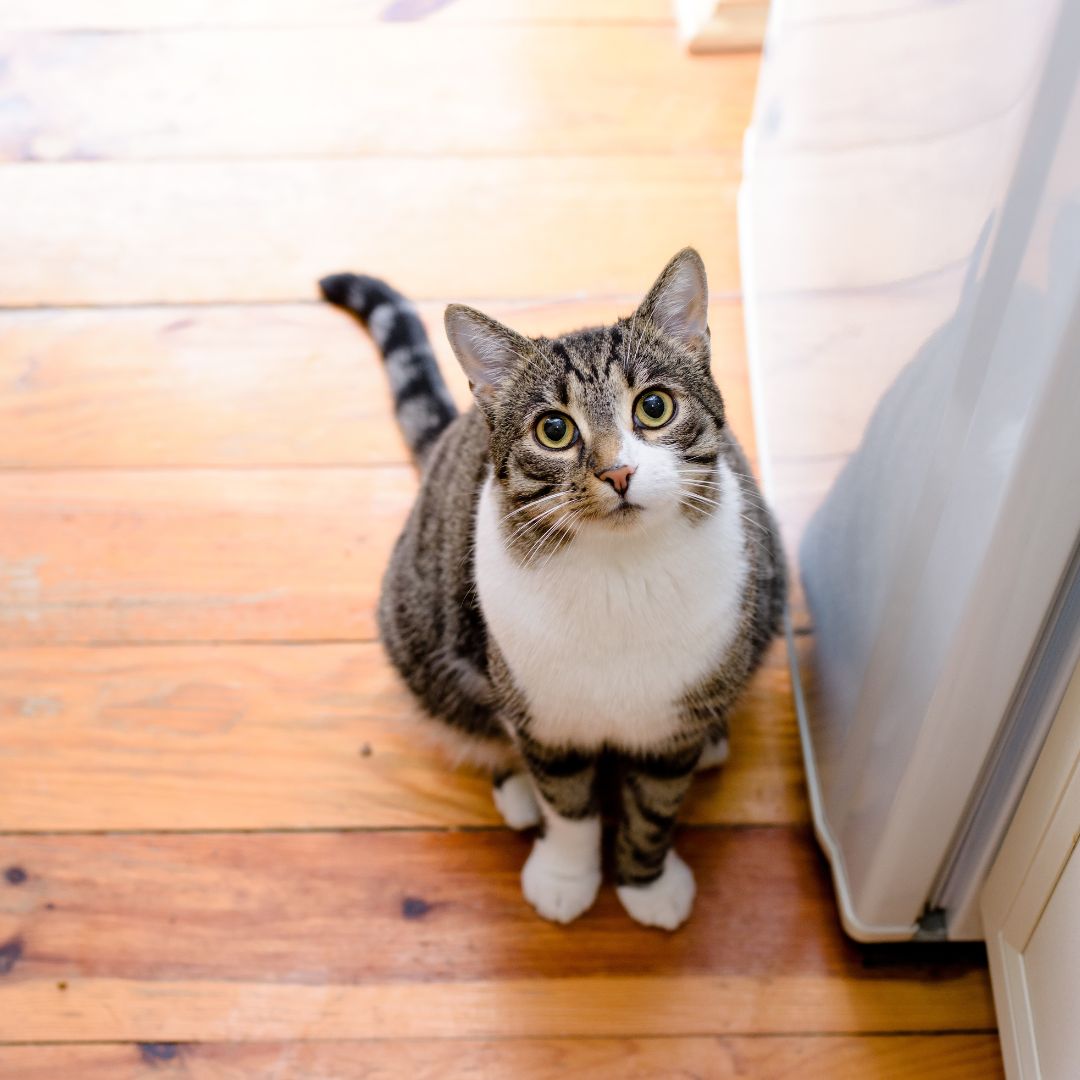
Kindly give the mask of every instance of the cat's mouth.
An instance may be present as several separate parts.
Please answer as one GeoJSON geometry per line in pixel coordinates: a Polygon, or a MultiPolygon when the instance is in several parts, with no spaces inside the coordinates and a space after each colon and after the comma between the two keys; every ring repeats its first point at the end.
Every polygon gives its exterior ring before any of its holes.
{"type": "Polygon", "coordinates": [[[621,500],[617,505],[610,507],[594,507],[591,512],[586,515],[587,520],[602,528],[615,529],[621,529],[634,526],[641,518],[646,509],[644,505],[626,500],[621,500]]]}
{"type": "Polygon", "coordinates": [[[640,504],[627,501],[623,501],[607,513],[601,520],[608,523],[620,526],[629,524],[637,519],[645,508],[640,504]]]}

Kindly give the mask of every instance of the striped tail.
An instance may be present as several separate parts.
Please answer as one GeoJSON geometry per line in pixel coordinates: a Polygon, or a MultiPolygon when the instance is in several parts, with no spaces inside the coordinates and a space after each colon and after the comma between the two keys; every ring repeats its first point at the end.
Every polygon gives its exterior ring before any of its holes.
{"type": "Polygon", "coordinates": [[[325,300],[355,315],[367,328],[383,356],[393,394],[396,418],[408,445],[418,462],[422,462],[438,437],[457,415],[457,410],[440,372],[426,332],[414,305],[385,282],[369,276],[341,273],[323,278],[319,284],[325,300]]]}

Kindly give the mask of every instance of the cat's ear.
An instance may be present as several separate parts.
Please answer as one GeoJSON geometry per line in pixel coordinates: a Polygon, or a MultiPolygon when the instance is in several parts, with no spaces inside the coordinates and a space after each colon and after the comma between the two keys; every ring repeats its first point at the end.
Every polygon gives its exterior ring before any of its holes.
{"type": "Polygon", "coordinates": [[[523,364],[532,348],[532,343],[526,338],[480,312],[464,305],[452,304],[445,311],[446,333],[457,358],[468,378],[475,395],[488,395],[523,364]]]}
{"type": "Polygon", "coordinates": [[[661,273],[638,309],[639,315],[648,318],[668,336],[687,347],[701,343],[707,338],[708,288],[705,268],[701,258],[693,248],[687,247],[676,254],[661,273]]]}

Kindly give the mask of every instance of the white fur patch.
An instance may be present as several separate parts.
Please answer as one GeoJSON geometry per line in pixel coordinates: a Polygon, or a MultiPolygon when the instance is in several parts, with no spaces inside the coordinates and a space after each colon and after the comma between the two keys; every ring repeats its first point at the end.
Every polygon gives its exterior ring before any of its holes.
{"type": "Polygon", "coordinates": [[[493,789],[493,800],[507,826],[516,830],[523,830],[539,825],[541,818],[540,808],[530,779],[523,773],[515,773],[493,789]]]}
{"type": "Polygon", "coordinates": [[[598,817],[575,821],[560,817],[544,807],[545,835],[536,841],[522,871],[521,879],[524,896],[542,917],[561,923],[572,921],[591,907],[596,897],[601,881],[600,847],[601,825],[598,817]]]}
{"type": "Polygon", "coordinates": [[[596,522],[581,528],[571,542],[549,557],[546,553],[524,568],[505,548],[492,479],[485,483],[477,515],[476,580],[485,620],[529,706],[535,737],[548,744],[593,749],[605,744],[631,751],[656,747],[676,731],[680,720],[678,706],[685,693],[719,666],[738,631],[747,569],[740,488],[727,464],[718,465],[719,507],[705,520],[692,524],[678,509],[679,488],[672,451],[630,439],[625,448],[637,468],[630,487],[630,500],[644,507],[633,527],[617,530],[596,522]]]}
{"type": "MultiPolygon", "coordinates": [[[[391,328],[398,316],[398,306],[392,301],[383,301],[374,307],[368,314],[367,326],[370,333],[380,348],[387,339],[391,328]]],[[[363,298],[361,297],[356,306],[362,306],[363,298]]]]}
{"type": "Polygon", "coordinates": [[[711,743],[707,744],[695,768],[699,772],[718,767],[726,763],[729,757],[730,750],[728,740],[725,736],[711,743]]]}
{"type": "Polygon", "coordinates": [[[617,894],[624,908],[635,921],[644,925],[674,930],[687,919],[691,911],[696,891],[696,886],[692,871],[673,849],[667,853],[662,873],[659,878],[646,885],[626,885],[617,887],[617,894]]]}

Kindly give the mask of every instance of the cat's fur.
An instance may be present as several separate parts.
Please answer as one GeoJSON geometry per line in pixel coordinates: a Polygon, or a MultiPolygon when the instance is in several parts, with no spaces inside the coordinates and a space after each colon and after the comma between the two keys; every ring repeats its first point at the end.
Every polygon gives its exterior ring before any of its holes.
{"type": "Polygon", "coordinates": [[[671,260],[636,313],[612,326],[580,330],[555,339],[527,339],[472,309],[453,304],[447,311],[447,333],[472,385],[478,407],[456,418],[418,317],[409,302],[377,279],[338,274],[321,282],[325,297],[364,320],[385,355],[399,422],[424,471],[422,489],[387,570],[379,610],[381,635],[397,668],[430,713],[456,732],[469,757],[493,769],[496,801],[510,825],[544,827],[522,874],[524,894],[544,916],[567,922],[591,906],[600,882],[599,767],[611,765],[618,782],[615,873],[620,898],[633,918],[672,929],[688,915],[694,894],[693,876],[671,848],[676,814],[696,768],[725,758],[727,714],[778,626],[785,595],[784,564],[777,533],[737,442],[725,424],[722,398],[711,377],[705,273],[699,256],[688,248],[671,260]],[[572,418],[579,432],[575,445],[558,451],[542,446],[535,432],[538,418],[551,410],[572,418]],[[675,416],[657,430],[633,420],[641,392],[658,388],[675,400],[675,416]],[[615,482],[633,468],[625,492],[615,482]]]}

